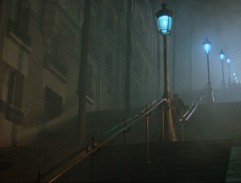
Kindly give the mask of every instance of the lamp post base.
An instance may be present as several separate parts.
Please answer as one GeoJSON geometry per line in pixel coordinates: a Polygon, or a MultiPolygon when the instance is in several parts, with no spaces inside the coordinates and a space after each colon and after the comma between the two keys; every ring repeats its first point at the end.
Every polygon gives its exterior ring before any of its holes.
{"type": "Polygon", "coordinates": [[[176,134],[175,136],[175,131],[173,123],[172,113],[171,102],[171,97],[169,96],[164,97],[163,95],[163,99],[164,99],[168,100],[166,101],[162,104],[162,137],[163,141],[169,141],[173,142],[177,141],[176,134]]]}

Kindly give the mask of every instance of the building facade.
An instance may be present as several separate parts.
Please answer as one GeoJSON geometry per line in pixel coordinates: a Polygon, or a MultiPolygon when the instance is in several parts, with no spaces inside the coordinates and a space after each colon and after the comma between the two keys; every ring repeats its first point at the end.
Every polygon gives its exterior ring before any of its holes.
{"type": "MultiPolygon", "coordinates": [[[[44,1],[34,0],[1,0],[0,17],[1,21],[0,28],[0,126],[0,146],[5,146],[25,144],[34,140],[39,132],[52,124],[60,124],[67,116],[76,115],[78,104],[78,91],[81,86],[78,80],[81,57],[80,51],[82,44],[81,38],[84,12],[84,0],[48,0],[44,1]]],[[[125,109],[126,82],[127,72],[126,68],[127,50],[127,35],[131,34],[131,43],[130,72],[129,78],[130,108],[142,107],[160,97],[159,92],[161,86],[157,82],[162,73],[157,69],[157,53],[162,51],[157,46],[157,41],[160,37],[157,32],[155,13],[161,1],[133,0],[131,6],[131,28],[129,33],[127,29],[127,0],[116,1],[108,0],[91,0],[91,11],[89,39],[86,87],[86,111],[98,111],[114,109],[125,109]]]]}

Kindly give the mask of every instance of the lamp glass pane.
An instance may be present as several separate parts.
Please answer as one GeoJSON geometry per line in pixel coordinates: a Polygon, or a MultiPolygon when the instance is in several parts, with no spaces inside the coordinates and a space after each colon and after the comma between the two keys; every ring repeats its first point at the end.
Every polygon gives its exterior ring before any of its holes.
{"type": "Polygon", "coordinates": [[[211,47],[212,46],[208,43],[204,43],[204,49],[206,53],[210,53],[211,47]]]}
{"type": "Polygon", "coordinates": [[[164,35],[169,34],[171,30],[172,22],[172,18],[166,15],[162,15],[164,16],[160,16],[158,19],[158,24],[159,32],[160,32],[164,35]]]}
{"type": "Polygon", "coordinates": [[[224,55],[222,52],[220,55],[220,59],[223,60],[225,56],[224,55]]]}

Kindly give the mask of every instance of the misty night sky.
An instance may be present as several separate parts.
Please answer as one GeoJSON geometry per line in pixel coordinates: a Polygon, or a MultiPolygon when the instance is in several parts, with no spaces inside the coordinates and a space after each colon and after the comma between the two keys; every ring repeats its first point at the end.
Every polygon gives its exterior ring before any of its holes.
{"type": "MultiPolygon", "coordinates": [[[[209,57],[210,61],[210,76],[213,89],[220,89],[222,86],[222,69],[221,62],[219,55],[220,50],[223,50],[225,54],[229,56],[231,60],[230,70],[231,72],[231,81],[233,81],[232,73],[235,72],[239,80],[241,79],[241,32],[241,1],[237,0],[224,0],[220,1],[212,0],[185,0],[183,1],[177,1],[168,7],[174,11],[173,30],[175,33],[172,32],[171,37],[175,36],[174,42],[175,46],[174,50],[169,50],[169,52],[174,52],[175,58],[175,85],[176,91],[183,91],[188,90],[191,88],[193,91],[202,89],[207,82],[207,56],[203,49],[202,44],[206,36],[212,44],[211,52],[209,57]],[[191,85],[190,82],[190,77],[191,79],[191,85]]],[[[226,86],[228,82],[228,67],[225,57],[224,70],[226,86]]]]}

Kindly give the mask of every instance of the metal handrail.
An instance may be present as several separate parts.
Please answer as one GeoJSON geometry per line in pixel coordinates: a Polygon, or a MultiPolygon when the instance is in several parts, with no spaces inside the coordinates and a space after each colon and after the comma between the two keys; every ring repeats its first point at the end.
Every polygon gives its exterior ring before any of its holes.
{"type": "Polygon", "coordinates": [[[192,115],[196,110],[197,108],[201,103],[204,98],[205,96],[206,98],[206,93],[208,89],[207,84],[201,92],[200,96],[194,101],[193,101],[191,105],[185,113],[184,116],[184,120],[187,121],[192,115]]]}
{"type": "MultiPolygon", "coordinates": [[[[66,167],[59,171],[54,175],[52,177],[47,175],[44,176],[44,174],[39,175],[38,182],[53,182],[55,181],[76,165],[81,161],[86,158],[93,155],[96,151],[113,139],[115,137],[123,132],[126,133],[130,128],[132,126],[145,116],[149,116],[151,112],[157,108],[161,103],[166,102],[168,101],[165,98],[160,101],[156,100],[132,117],[129,118],[123,122],[109,130],[99,139],[100,143],[98,143],[93,139],[92,143],[88,145],[77,154],[73,159],[68,162],[68,166],[67,164],[66,167]]],[[[147,157],[147,160],[149,164],[149,157],[147,157]]],[[[147,142],[147,145],[149,145],[149,142],[147,142]]]]}
{"type": "MultiPolygon", "coordinates": [[[[132,117],[131,117],[118,125],[109,130],[104,134],[103,134],[102,138],[103,138],[115,130],[121,127],[126,123],[132,120],[134,120],[134,117],[135,119],[138,115],[143,113],[147,111],[144,111],[149,108],[153,105],[156,104],[154,105],[159,105],[163,100],[167,100],[165,99],[163,99],[160,103],[159,100],[156,100],[152,102],[152,103],[147,106],[141,111],[132,117]]],[[[153,111],[155,109],[154,107],[153,111]]]]}
{"type": "Polygon", "coordinates": [[[118,125],[114,127],[105,133],[101,138],[106,138],[104,137],[110,134],[110,133],[115,131],[116,129],[121,128],[127,124],[129,125],[133,125],[143,117],[148,114],[150,113],[163,102],[168,100],[164,99],[160,100],[162,101],[157,100],[153,101],[150,105],[147,106],[142,110],[138,113],[131,117],[126,120],[118,125]]]}
{"type": "MultiPolygon", "coordinates": [[[[141,119],[146,116],[146,128],[147,150],[147,163],[151,164],[150,163],[149,156],[149,116],[153,110],[155,110],[158,106],[164,102],[168,102],[165,98],[160,101],[158,100],[153,101],[151,104],[147,105],[144,109],[137,113],[133,116],[125,120],[119,124],[115,126],[102,135],[98,140],[92,139],[92,143],[89,144],[78,153],[75,156],[75,157],[68,161],[65,166],[62,170],[48,171],[50,172],[41,175],[42,177],[39,176],[38,182],[53,182],[55,181],[84,159],[91,156],[103,146],[109,142],[114,138],[120,134],[123,133],[125,134],[124,144],[126,147],[126,138],[127,138],[126,134],[130,129],[135,124],[141,119]]],[[[184,115],[184,120],[179,122],[183,122],[188,120],[196,110],[198,106],[199,106],[206,95],[207,90],[207,86],[205,86],[200,95],[191,105],[184,115]]],[[[183,139],[184,141],[184,136],[183,139]]],[[[125,179],[126,181],[126,176],[125,179]]]]}
{"type": "Polygon", "coordinates": [[[206,97],[207,100],[208,85],[207,84],[201,92],[200,96],[194,101],[193,101],[191,105],[188,109],[182,116],[178,121],[181,126],[181,140],[184,141],[184,122],[187,122],[189,119],[193,114],[196,110],[199,105],[201,104],[202,100],[206,97]]]}

